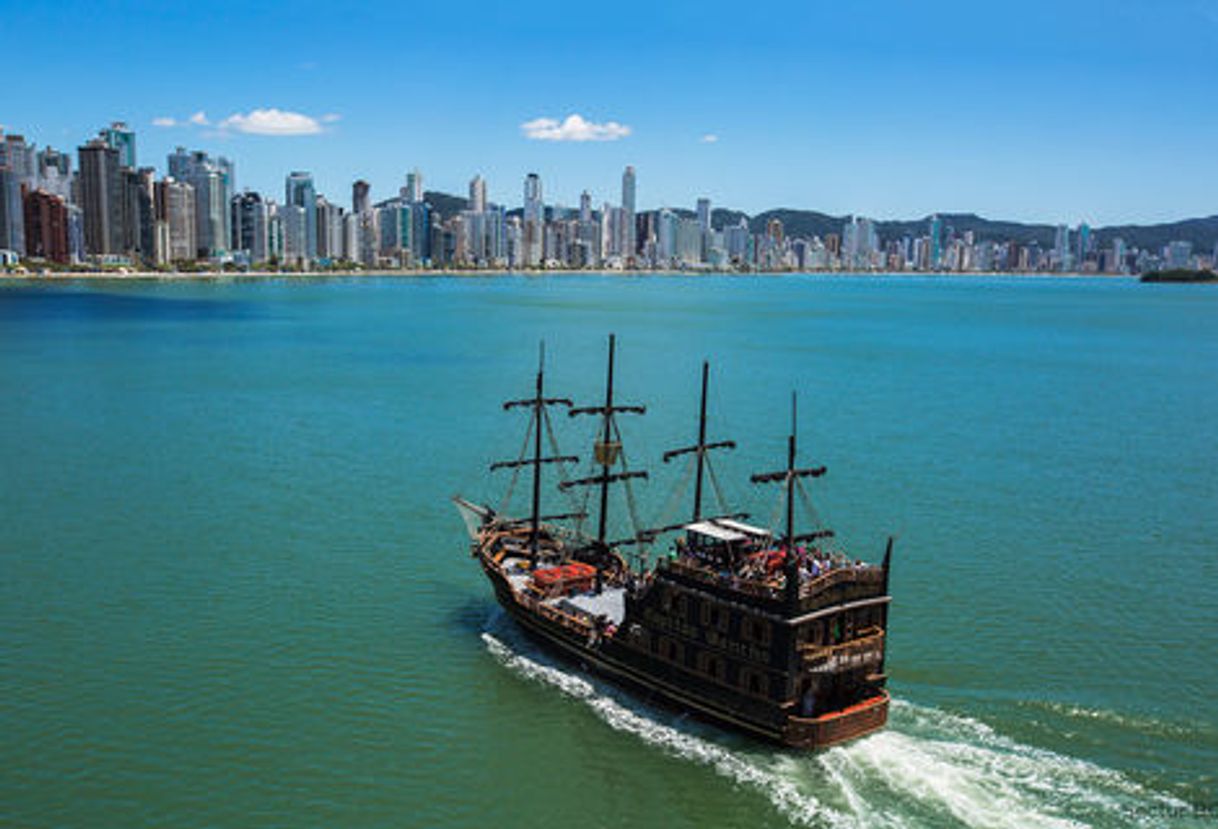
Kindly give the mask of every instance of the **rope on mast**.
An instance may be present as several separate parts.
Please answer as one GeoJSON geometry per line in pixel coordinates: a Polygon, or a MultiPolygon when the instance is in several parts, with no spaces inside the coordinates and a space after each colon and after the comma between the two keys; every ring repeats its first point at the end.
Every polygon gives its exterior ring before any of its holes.
{"type": "MultiPolygon", "coordinates": [[[[513,472],[499,509],[499,514],[507,514],[511,504],[511,499],[523,465],[513,466],[513,472]]],[[[525,431],[525,435],[517,461],[525,461],[533,432],[535,412],[533,412],[530,418],[528,427],[525,431]]]]}

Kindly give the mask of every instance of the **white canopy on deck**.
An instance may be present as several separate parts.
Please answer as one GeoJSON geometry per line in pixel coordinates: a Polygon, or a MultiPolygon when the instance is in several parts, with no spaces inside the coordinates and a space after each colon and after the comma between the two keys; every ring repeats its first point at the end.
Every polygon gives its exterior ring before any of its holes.
{"type": "Polygon", "coordinates": [[[688,531],[697,533],[722,542],[741,542],[753,538],[767,538],[772,535],[766,530],[759,528],[730,519],[717,519],[713,518],[688,524],[682,528],[688,531]]]}

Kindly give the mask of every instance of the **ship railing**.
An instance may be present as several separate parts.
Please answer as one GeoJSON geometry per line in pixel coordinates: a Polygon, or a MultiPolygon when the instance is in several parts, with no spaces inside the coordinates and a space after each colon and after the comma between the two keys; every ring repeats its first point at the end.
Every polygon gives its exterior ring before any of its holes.
{"type": "MultiPolygon", "coordinates": [[[[723,586],[751,595],[770,600],[779,599],[783,596],[781,580],[763,581],[743,577],[727,571],[716,571],[701,563],[675,558],[667,560],[667,566],[672,570],[708,584],[723,586]]],[[[850,565],[837,567],[801,584],[800,595],[801,600],[812,598],[841,584],[883,586],[884,569],[871,565],[850,565]]]]}
{"type": "Polygon", "coordinates": [[[714,571],[704,566],[678,559],[668,559],[667,566],[670,570],[709,584],[722,586],[764,599],[772,600],[781,598],[782,594],[781,588],[772,583],[744,578],[729,572],[714,571]]]}
{"type": "Polygon", "coordinates": [[[822,645],[806,644],[799,647],[805,667],[818,671],[830,672],[852,668],[862,667],[879,662],[883,658],[885,638],[884,630],[874,626],[860,631],[863,635],[845,642],[832,645],[822,645]]]}
{"type": "Polygon", "coordinates": [[[837,585],[846,583],[855,584],[871,584],[882,585],[884,578],[883,568],[870,565],[856,565],[852,564],[831,569],[801,584],[800,593],[801,599],[812,597],[837,585]]]}
{"type": "Polygon", "coordinates": [[[591,627],[590,622],[563,611],[548,604],[525,592],[520,598],[521,603],[541,616],[579,633],[586,634],[591,627]]]}

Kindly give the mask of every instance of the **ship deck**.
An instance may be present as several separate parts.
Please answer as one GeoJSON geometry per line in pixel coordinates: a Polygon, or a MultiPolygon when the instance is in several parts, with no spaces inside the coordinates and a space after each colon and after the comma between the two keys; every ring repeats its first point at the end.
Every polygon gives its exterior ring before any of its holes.
{"type": "Polygon", "coordinates": [[[605,616],[613,625],[620,625],[625,615],[625,589],[620,587],[604,587],[600,593],[573,594],[550,602],[555,607],[570,612],[575,611],[585,613],[594,618],[605,616]]]}
{"type": "MultiPolygon", "coordinates": [[[[542,604],[576,617],[591,620],[604,617],[613,625],[620,625],[625,615],[625,588],[616,586],[605,586],[600,592],[574,593],[543,600],[542,604]]],[[[502,560],[500,565],[501,571],[515,592],[519,595],[526,590],[531,578],[527,559],[509,557],[502,560]]]]}

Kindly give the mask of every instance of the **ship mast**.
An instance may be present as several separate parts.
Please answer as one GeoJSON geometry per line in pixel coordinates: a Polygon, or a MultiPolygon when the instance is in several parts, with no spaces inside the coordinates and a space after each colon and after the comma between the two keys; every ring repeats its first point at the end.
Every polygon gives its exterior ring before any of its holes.
{"type": "Polygon", "coordinates": [[[597,544],[602,548],[606,546],[606,536],[608,509],[608,487],[612,483],[638,478],[648,478],[647,471],[624,471],[612,474],[611,470],[621,456],[620,434],[616,428],[615,415],[623,413],[645,414],[645,406],[614,405],[614,376],[615,334],[609,334],[608,363],[605,402],[603,406],[570,408],[569,416],[590,414],[602,416],[601,438],[594,446],[596,460],[600,465],[600,475],[560,483],[560,488],[565,489],[574,486],[585,486],[600,485],[600,509],[598,519],[597,544]]]}
{"type": "Polygon", "coordinates": [[[735,448],[735,441],[720,441],[708,444],[706,440],[706,424],[709,366],[705,360],[702,365],[702,374],[698,439],[697,444],[665,452],[662,459],[666,463],[674,458],[689,453],[696,453],[696,471],[694,504],[692,520],[696,522],[702,518],[702,505],[704,470],[706,459],[706,454],[709,450],[721,448],[735,448]]]}
{"type": "MultiPolygon", "coordinates": [[[[548,418],[546,407],[560,404],[569,408],[573,405],[571,400],[564,398],[545,398],[544,393],[544,368],[545,350],[543,341],[539,349],[539,364],[536,380],[534,398],[506,401],[503,405],[504,411],[519,407],[532,409],[533,441],[533,458],[492,463],[491,470],[532,466],[532,495],[529,544],[530,553],[536,558],[540,535],[540,525],[543,518],[540,513],[541,479],[541,468],[543,464],[552,463],[579,462],[577,456],[542,457],[543,420],[548,418]]],[[[550,519],[569,518],[576,514],[545,516],[550,519]]]]}
{"type": "MultiPolygon", "coordinates": [[[[787,444],[787,466],[785,470],[775,472],[755,474],[751,476],[752,483],[780,482],[784,484],[786,504],[786,523],[783,545],[786,555],[784,571],[786,580],[786,594],[788,603],[797,603],[799,595],[799,572],[801,563],[795,555],[794,512],[794,497],[798,479],[805,477],[820,477],[827,471],[825,466],[800,468],[795,467],[797,444],[797,420],[796,395],[792,391],[792,422],[787,444]]],[[[806,537],[823,537],[831,535],[831,531],[822,531],[806,537]]]]}

